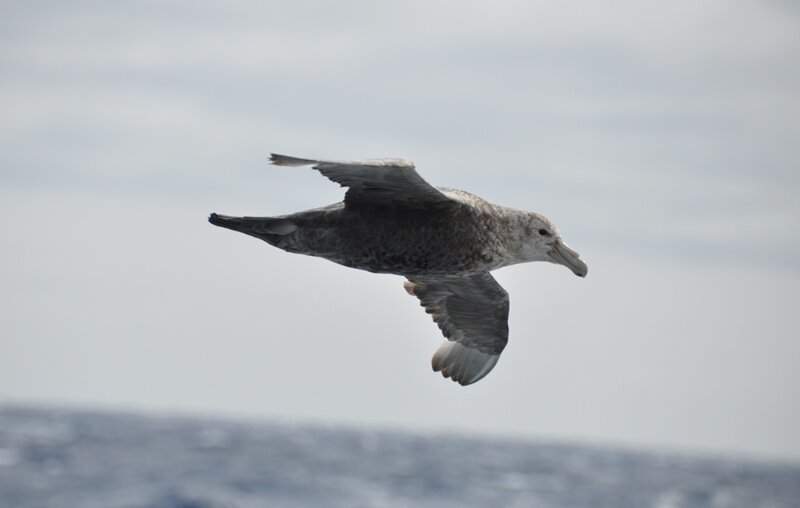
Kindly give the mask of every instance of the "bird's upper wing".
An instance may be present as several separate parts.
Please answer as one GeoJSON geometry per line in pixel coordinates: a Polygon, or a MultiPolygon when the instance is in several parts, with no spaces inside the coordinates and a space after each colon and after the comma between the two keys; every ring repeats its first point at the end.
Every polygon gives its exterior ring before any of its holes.
{"type": "Polygon", "coordinates": [[[345,205],[368,204],[382,206],[399,205],[423,208],[453,205],[457,204],[425,181],[416,171],[413,162],[401,159],[374,159],[359,161],[329,161],[305,159],[276,154],[271,154],[271,162],[276,165],[285,166],[299,166],[310,165],[331,180],[349,188],[345,198],[345,205]]]}
{"type": "Polygon", "coordinates": [[[509,299],[508,294],[488,272],[464,277],[409,277],[404,286],[408,293],[419,298],[423,307],[432,317],[448,340],[437,350],[432,359],[433,369],[463,385],[474,383],[487,375],[495,365],[508,340],[508,327],[509,299]]]}

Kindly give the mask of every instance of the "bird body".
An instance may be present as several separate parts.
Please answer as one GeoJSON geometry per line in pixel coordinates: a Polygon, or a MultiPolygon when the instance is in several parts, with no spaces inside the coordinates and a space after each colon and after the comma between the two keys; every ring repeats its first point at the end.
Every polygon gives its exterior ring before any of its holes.
{"type": "MultiPolygon", "coordinates": [[[[526,214],[512,209],[501,211],[499,207],[462,191],[439,189],[446,195],[462,198],[457,206],[408,209],[398,213],[396,207],[369,207],[366,211],[357,206],[345,206],[344,202],[284,216],[259,218],[239,218],[238,230],[262,239],[273,245],[289,252],[322,257],[348,267],[379,273],[389,273],[410,276],[462,276],[487,271],[518,262],[522,255],[524,237],[513,233],[525,227],[526,214]]],[[[237,218],[218,219],[236,221],[237,218]]]]}
{"type": "Polygon", "coordinates": [[[377,273],[400,274],[408,279],[404,286],[433,317],[447,339],[433,358],[434,369],[462,384],[470,384],[484,377],[494,366],[507,341],[508,295],[488,272],[497,268],[526,261],[549,261],[566,265],[579,276],[585,276],[587,269],[580,257],[562,242],[554,226],[542,215],[495,205],[464,191],[432,187],[417,174],[412,163],[401,159],[380,159],[351,162],[318,161],[272,154],[271,161],[277,165],[292,166],[311,165],[332,180],[348,188],[344,201],[316,209],[275,217],[233,217],[211,213],[209,220],[212,224],[248,234],[289,252],[321,257],[345,266],[377,273]]]}

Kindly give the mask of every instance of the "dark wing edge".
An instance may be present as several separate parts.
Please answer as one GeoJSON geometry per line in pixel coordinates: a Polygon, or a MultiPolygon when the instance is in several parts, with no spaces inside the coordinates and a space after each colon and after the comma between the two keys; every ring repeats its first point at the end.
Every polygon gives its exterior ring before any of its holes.
{"type": "Polygon", "coordinates": [[[303,166],[310,165],[332,181],[348,188],[345,199],[346,205],[368,204],[373,205],[389,205],[396,204],[408,206],[452,205],[456,203],[423,179],[416,171],[413,163],[403,159],[371,159],[359,161],[333,161],[306,159],[272,153],[270,159],[272,164],[280,166],[303,166]]]}
{"type": "Polygon", "coordinates": [[[418,298],[420,303],[433,318],[447,339],[434,354],[432,360],[433,370],[462,385],[475,383],[484,377],[494,368],[508,340],[508,327],[509,299],[508,294],[487,271],[473,276],[432,278],[426,277],[409,277],[404,287],[408,293],[418,298]]]}
{"type": "Polygon", "coordinates": [[[312,165],[317,163],[320,161],[315,160],[299,158],[295,157],[272,153],[270,155],[270,162],[275,165],[282,166],[301,166],[312,165]]]}

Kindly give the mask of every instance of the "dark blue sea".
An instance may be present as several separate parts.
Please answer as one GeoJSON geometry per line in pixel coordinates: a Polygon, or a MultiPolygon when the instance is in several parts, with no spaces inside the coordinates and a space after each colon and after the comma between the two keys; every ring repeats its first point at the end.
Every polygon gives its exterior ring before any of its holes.
{"type": "Polygon", "coordinates": [[[800,507],[800,465],[779,464],[522,441],[262,423],[251,423],[107,413],[7,407],[0,409],[0,505],[4,508],[133,508],[382,507],[445,508],[544,507],[760,508],[800,507]]]}

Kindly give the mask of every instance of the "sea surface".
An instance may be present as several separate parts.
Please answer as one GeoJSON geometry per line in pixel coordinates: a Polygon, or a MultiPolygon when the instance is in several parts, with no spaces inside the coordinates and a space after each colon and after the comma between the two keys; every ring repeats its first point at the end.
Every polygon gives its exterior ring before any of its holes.
{"type": "Polygon", "coordinates": [[[800,464],[780,464],[547,443],[280,424],[241,422],[0,406],[0,508],[132,508],[381,507],[446,508],[545,507],[760,508],[800,507],[800,464]]]}

